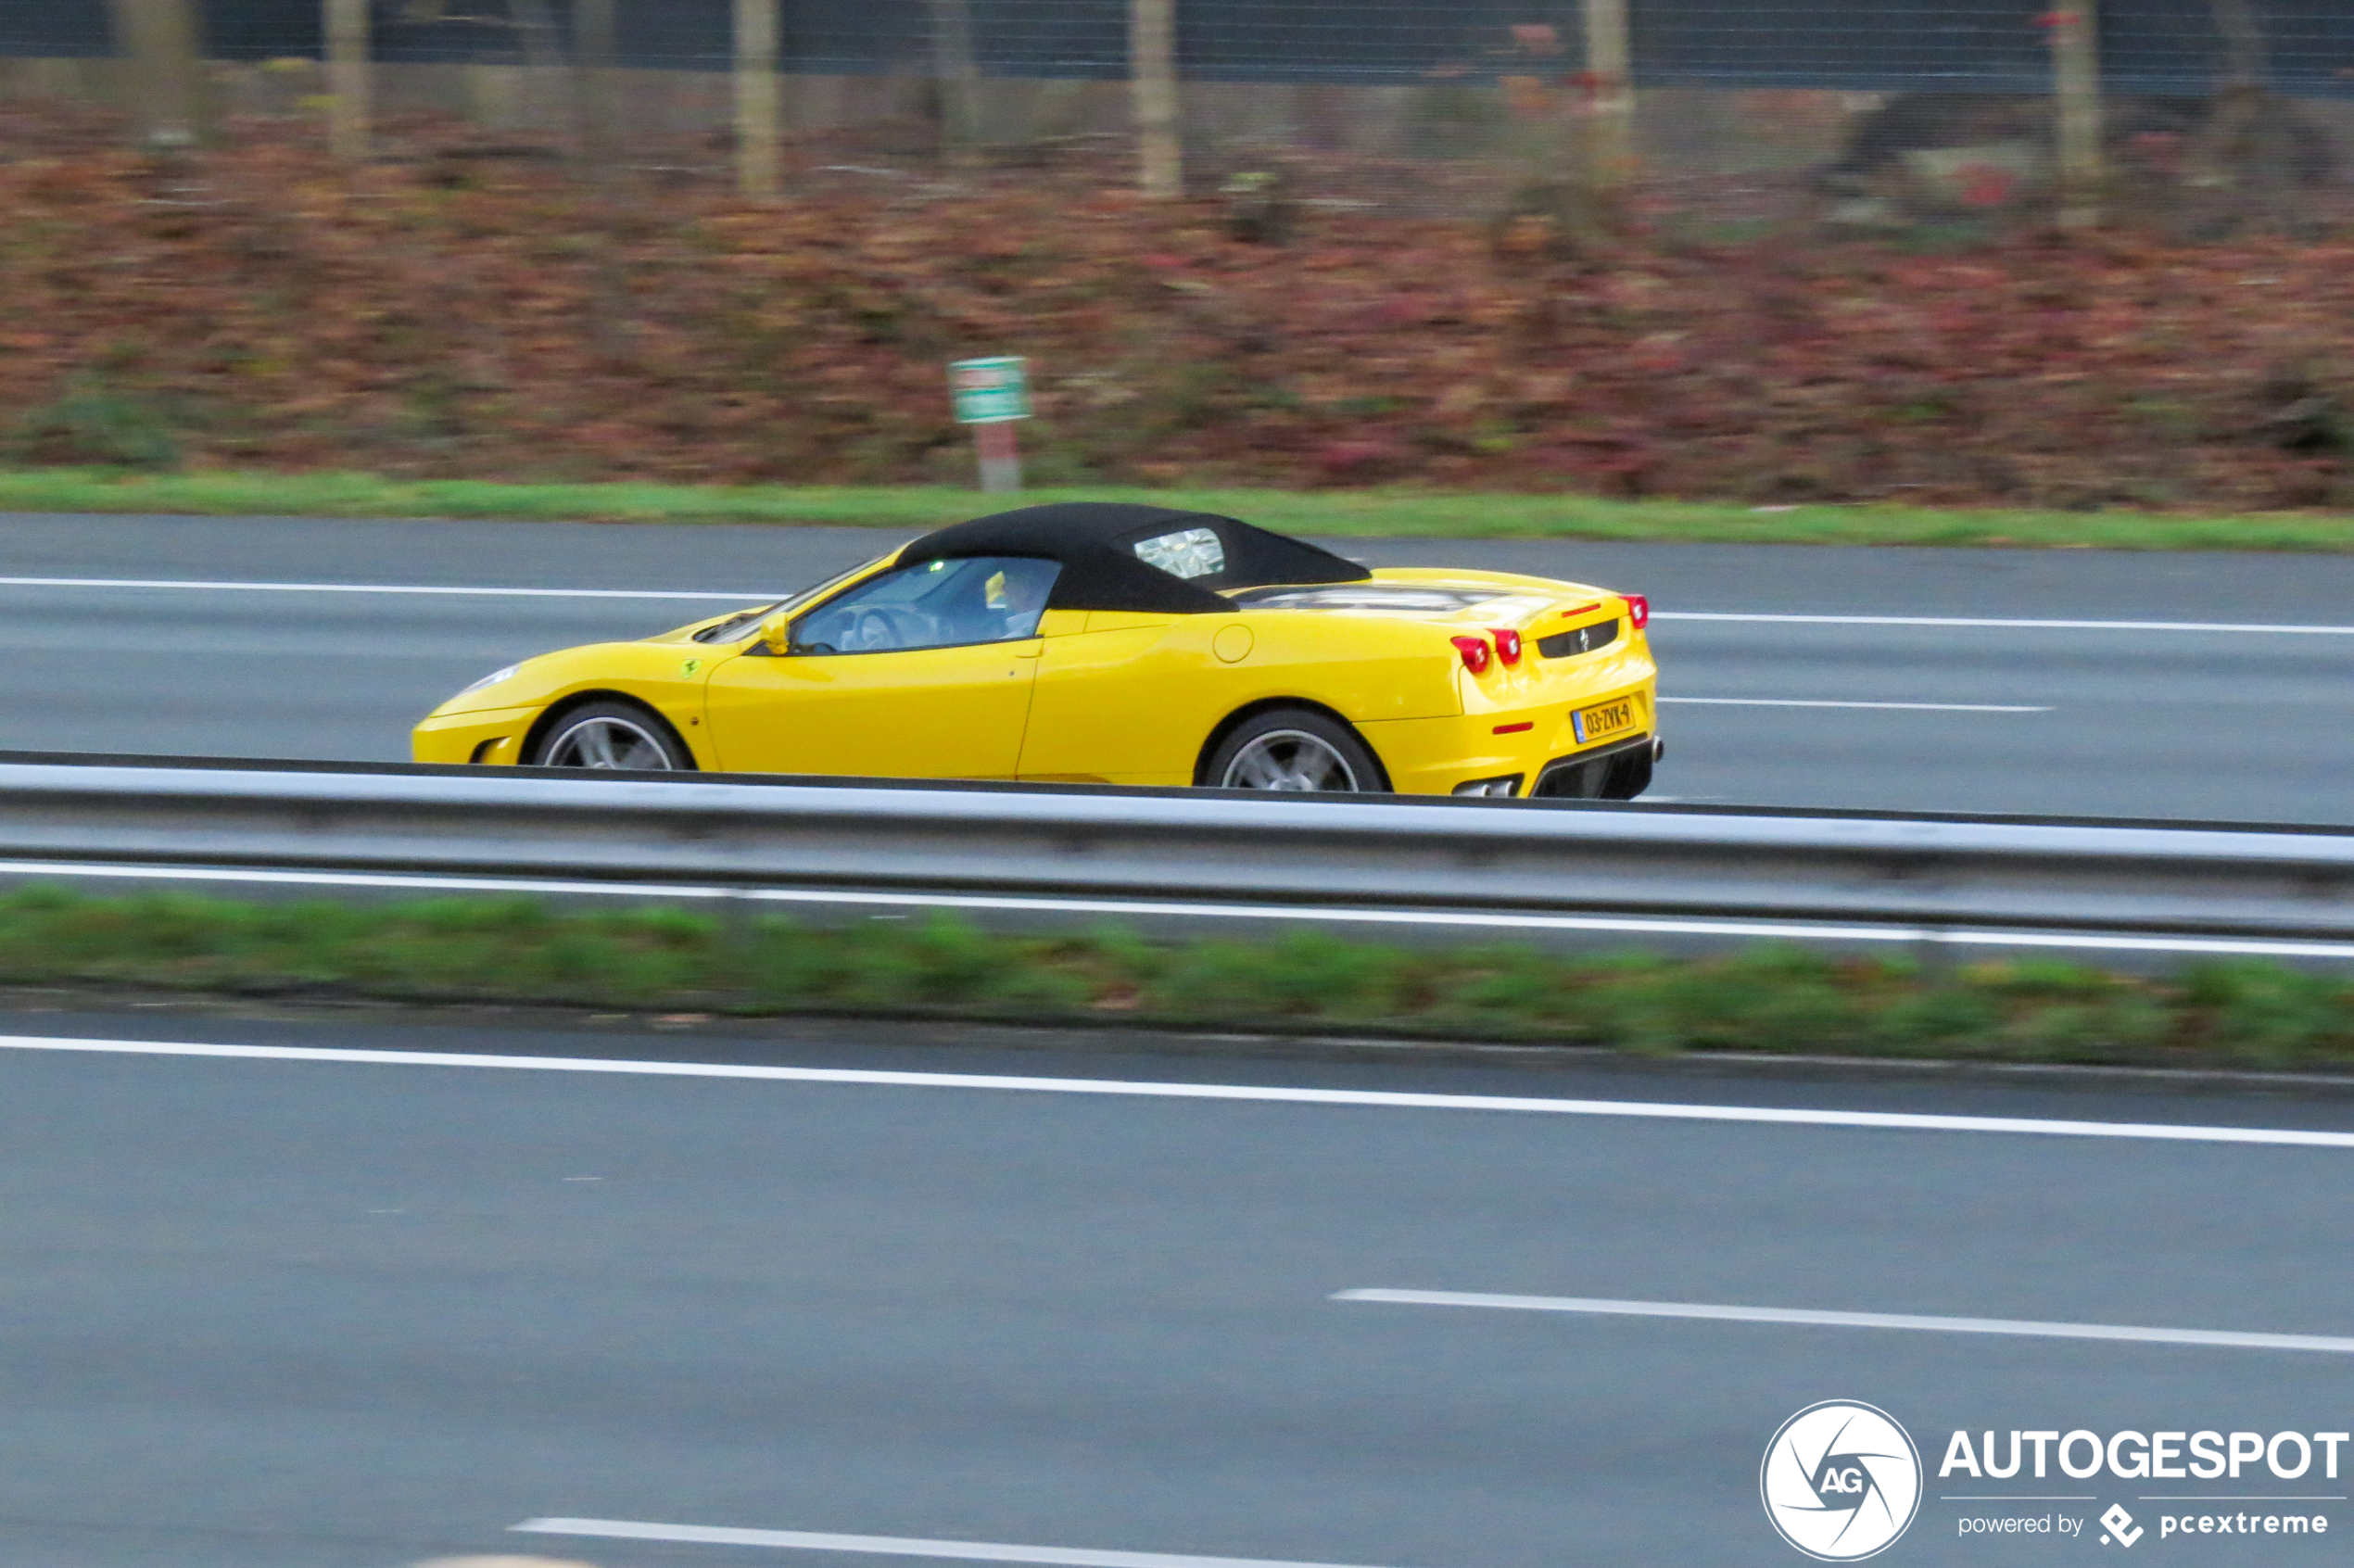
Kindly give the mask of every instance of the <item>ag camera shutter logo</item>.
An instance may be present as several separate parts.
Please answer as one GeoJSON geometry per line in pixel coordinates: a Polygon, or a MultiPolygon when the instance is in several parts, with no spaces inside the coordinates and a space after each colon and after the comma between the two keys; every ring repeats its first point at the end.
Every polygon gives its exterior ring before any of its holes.
{"type": "Polygon", "coordinates": [[[1917,1449],[1904,1428],[1885,1411],[1860,1402],[1834,1400],[1812,1405],[1788,1419],[1769,1441],[1761,1469],[1761,1496],[1769,1520],[1791,1547],[1821,1562],[1849,1562],[1868,1558],[1896,1541],[1912,1524],[1921,1499],[1923,1469],[1917,1449]]]}

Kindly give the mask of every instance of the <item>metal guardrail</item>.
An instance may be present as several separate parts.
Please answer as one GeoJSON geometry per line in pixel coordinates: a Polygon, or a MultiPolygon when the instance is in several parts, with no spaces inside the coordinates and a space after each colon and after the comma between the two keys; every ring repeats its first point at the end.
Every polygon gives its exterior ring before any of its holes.
{"type": "Polygon", "coordinates": [[[678,775],[570,776],[506,770],[0,753],[0,858],[175,866],[542,878],[660,883],[1136,898],[1241,904],[1822,921],[1927,928],[2354,940],[2354,828],[1857,814],[1696,806],[1242,795],[1209,791],[678,775]]]}

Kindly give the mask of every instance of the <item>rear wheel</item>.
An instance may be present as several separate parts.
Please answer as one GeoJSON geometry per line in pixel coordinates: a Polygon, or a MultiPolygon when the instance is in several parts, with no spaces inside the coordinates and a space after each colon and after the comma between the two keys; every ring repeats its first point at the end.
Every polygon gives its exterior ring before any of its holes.
{"type": "Polygon", "coordinates": [[[564,714],[541,736],[527,762],[532,765],[607,770],[692,770],[694,764],[663,721],[647,710],[626,702],[607,701],[587,703],[564,714]]]}
{"type": "Polygon", "coordinates": [[[1203,782],[1209,787],[1297,792],[1375,792],[1386,788],[1378,762],[1349,727],[1310,709],[1278,709],[1257,714],[1235,727],[1216,748],[1203,772],[1203,782]]]}

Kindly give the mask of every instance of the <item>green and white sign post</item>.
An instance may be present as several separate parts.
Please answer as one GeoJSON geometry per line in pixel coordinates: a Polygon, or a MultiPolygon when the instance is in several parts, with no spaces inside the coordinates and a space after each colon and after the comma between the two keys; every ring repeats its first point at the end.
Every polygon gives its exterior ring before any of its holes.
{"type": "Polygon", "coordinates": [[[1024,358],[998,357],[954,361],[947,367],[956,421],[973,427],[982,491],[993,493],[1010,492],[1021,489],[1020,465],[1014,423],[1031,416],[1024,358]]]}

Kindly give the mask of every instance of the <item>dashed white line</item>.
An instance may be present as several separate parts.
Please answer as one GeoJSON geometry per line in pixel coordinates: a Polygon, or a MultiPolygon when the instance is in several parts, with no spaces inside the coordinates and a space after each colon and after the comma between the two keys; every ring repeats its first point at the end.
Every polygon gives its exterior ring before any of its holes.
{"type": "Polygon", "coordinates": [[[995,1543],[811,1532],[718,1527],[578,1518],[538,1518],[511,1527],[514,1532],[605,1538],[774,1548],[971,1561],[1046,1564],[1063,1568],[1341,1568],[1345,1565],[1151,1552],[1071,1549],[995,1543]]]}
{"type": "Polygon", "coordinates": [[[2354,1338],[2348,1337],[2086,1323],[1768,1308],[1689,1303],[1395,1289],[1354,1289],[1335,1293],[1331,1299],[1340,1301],[1816,1326],[2178,1345],[2209,1347],[2354,1354],[2354,1338]]]}
{"type": "Polygon", "coordinates": [[[1655,699],[1661,704],[1741,706],[1789,708],[1894,710],[2011,714],[2046,713],[2054,711],[2052,706],[1888,702],[1742,698],[1662,697],[1655,699]]]}
{"type": "Polygon", "coordinates": [[[956,909],[1045,914],[1078,914],[1220,920],[1272,920],[1326,924],[1551,931],[1948,946],[2354,959],[2354,943],[2302,941],[1818,924],[1791,922],[1277,904],[1227,904],[1126,899],[771,888],[480,876],[279,870],[81,862],[0,861],[0,877],[464,891],[794,904],[822,906],[956,909]]]}
{"type": "Polygon", "coordinates": [[[2158,1123],[2128,1123],[2042,1119],[1275,1086],[811,1068],[743,1064],[0,1035],[0,1050],[405,1067],[459,1068],[638,1076],[1364,1107],[1512,1113],[1887,1131],[1992,1133],[2354,1150],[2354,1132],[2158,1123]]]}

